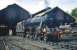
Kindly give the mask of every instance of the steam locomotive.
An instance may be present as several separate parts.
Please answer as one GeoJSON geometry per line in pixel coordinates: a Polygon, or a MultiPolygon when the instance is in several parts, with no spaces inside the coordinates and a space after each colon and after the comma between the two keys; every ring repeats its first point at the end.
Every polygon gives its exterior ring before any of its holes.
{"type": "Polygon", "coordinates": [[[69,39],[64,37],[66,36],[66,35],[71,33],[71,26],[69,25],[59,25],[55,23],[51,22],[53,23],[50,22],[50,24],[48,24],[49,22],[48,23],[46,17],[37,17],[30,19],[29,21],[29,18],[25,24],[25,28],[26,26],[25,31],[25,35],[28,34],[29,34],[34,37],[34,38],[43,40],[46,39],[46,41],[60,41],[65,39],[69,39]],[[35,38],[35,36],[36,36],[36,37],[35,38]]]}

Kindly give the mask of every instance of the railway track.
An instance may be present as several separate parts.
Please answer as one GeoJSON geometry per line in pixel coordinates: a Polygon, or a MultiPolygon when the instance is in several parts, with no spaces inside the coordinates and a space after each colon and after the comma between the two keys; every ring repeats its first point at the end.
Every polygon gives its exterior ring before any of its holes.
{"type": "Polygon", "coordinates": [[[77,41],[63,42],[59,42],[55,43],[51,42],[50,45],[42,41],[43,42],[38,41],[34,41],[26,38],[20,37],[13,36],[9,37],[0,37],[0,50],[45,50],[43,49],[52,50],[76,50],[77,48],[77,42],[76,44],[77,41]]]}
{"type": "Polygon", "coordinates": [[[5,50],[5,42],[2,40],[0,40],[0,50],[5,50]]]}

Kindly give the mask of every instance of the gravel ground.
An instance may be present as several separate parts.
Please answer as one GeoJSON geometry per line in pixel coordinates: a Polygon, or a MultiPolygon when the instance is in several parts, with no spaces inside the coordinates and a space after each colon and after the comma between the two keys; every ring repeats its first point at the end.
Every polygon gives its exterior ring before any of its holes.
{"type": "Polygon", "coordinates": [[[9,36],[11,37],[0,37],[0,50],[6,50],[4,49],[11,50],[43,50],[43,48],[47,48],[47,50],[77,50],[77,41],[75,40],[67,42],[59,42],[53,43],[55,42],[50,42],[50,46],[49,44],[44,42],[45,41],[37,41],[39,40],[35,41],[30,39],[30,40],[26,38],[13,36],[9,36]]]}

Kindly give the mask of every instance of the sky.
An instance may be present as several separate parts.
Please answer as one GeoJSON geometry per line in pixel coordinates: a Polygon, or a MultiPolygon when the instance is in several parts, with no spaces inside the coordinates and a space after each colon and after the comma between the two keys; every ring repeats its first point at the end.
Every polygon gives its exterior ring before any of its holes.
{"type": "MultiPolygon", "coordinates": [[[[20,5],[20,6],[28,11],[33,14],[34,13],[35,13],[47,7],[44,1],[45,0],[0,0],[0,10],[3,9],[9,5],[12,4],[16,3],[16,4],[20,5]]],[[[72,9],[77,8],[77,0],[47,0],[48,4],[49,7],[53,8],[57,6],[65,11],[70,13],[72,9]]]]}

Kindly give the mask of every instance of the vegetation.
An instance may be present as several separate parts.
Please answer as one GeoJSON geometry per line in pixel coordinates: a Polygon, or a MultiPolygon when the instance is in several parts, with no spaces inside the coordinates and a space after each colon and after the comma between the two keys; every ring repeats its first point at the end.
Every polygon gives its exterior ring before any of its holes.
{"type": "Polygon", "coordinates": [[[77,22],[77,8],[74,8],[71,13],[71,14],[75,19],[76,21],[74,22],[77,22]]]}
{"type": "Polygon", "coordinates": [[[77,17],[77,8],[73,9],[71,14],[73,14],[71,15],[77,17]]]}

